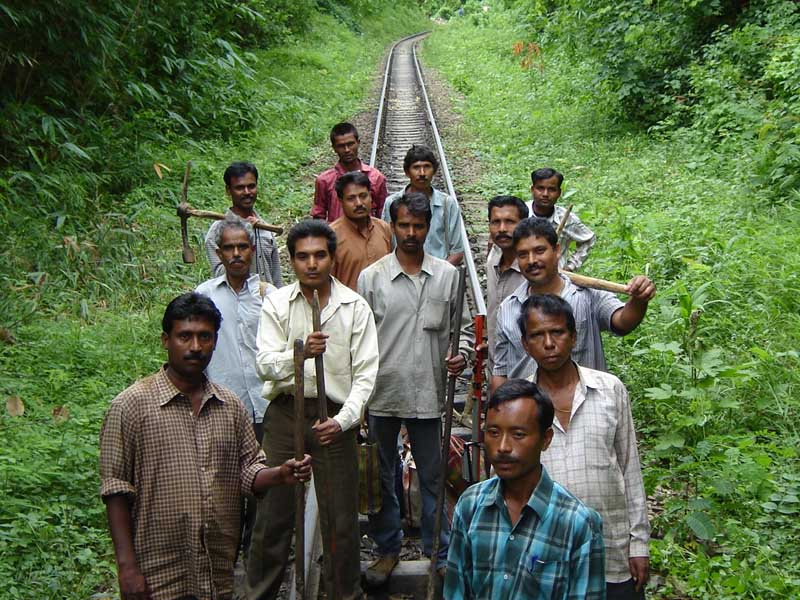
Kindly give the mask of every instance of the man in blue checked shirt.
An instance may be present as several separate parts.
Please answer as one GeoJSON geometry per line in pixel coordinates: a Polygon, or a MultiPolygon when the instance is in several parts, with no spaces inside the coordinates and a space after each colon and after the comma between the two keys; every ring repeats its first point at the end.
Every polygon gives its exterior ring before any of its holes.
{"type": "Polygon", "coordinates": [[[600,516],[551,479],[540,463],[540,456],[552,439],[553,403],[534,383],[512,378],[499,387],[491,398],[487,413],[485,442],[490,461],[498,475],[468,489],[460,498],[454,512],[443,598],[450,600],[502,598],[604,599],[606,595],[604,546],[600,516]]]}

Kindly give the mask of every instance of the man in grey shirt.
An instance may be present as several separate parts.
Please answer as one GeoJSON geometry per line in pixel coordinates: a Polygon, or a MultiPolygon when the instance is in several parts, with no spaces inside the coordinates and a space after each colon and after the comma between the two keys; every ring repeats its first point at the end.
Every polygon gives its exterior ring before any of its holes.
{"type": "MultiPolygon", "coordinates": [[[[235,162],[228,166],[223,175],[227,195],[231,198],[232,205],[225,213],[226,218],[236,219],[253,224],[262,219],[254,209],[258,192],[258,170],[254,164],[247,162],[235,162]]],[[[279,253],[273,234],[266,230],[254,230],[254,253],[250,268],[250,274],[258,274],[261,280],[272,284],[276,287],[282,287],[279,253]]],[[[216,241],[222,222],[218,221],[210,226],[205,238],[205,247],[213,277],[222,275],[224,268],[216,252],[216,241]]]]}
{"type": "MultiPolygon", "coordinates": [[[[410,192],[395,199],[390,210],[392,230],[397,242],[396,250],[365,269],[358,278],[358,292],[367,300],[373,311],[377,328],[380,362],[374,394],[369,404],[369,426],[380,447],[382,507],[378,514],[370,517],[370,533],[377,545],[379,558],[367,568],[366,578],[369,585],[379,585],[385,582],[398,560],[402,537],[399,503],[394,486],[394,468],[397,452],[397,438],[402,421],[408,431],[419,476],[422,499],[422,529],[423,549],[426,554],[432,553],[435,504],[439,479],[442,475],[440,440],[446,372],[458,375],[465,367],[474,339],[469,327],[469,308],[464,304],[460,347],[450,355],[449,340],[457,317],[455,311],[458,289],[458,271],[452,265],[425,252],[424,247],[432,216],[431,206],[425,194],[410,192]]],[[[440,538],[439,567],[444,567],[449,543],[449,528],[445,518],[440,538]]]]}
{"type": "Polygon", "coordinates": [[[520,222],[514,230],[513,240],[518,262],[526,281],[501,303],[496,324],[496,345],[491,386],[493,391],[510,377],[523,378],[533,375],[535,364],[523,348],[518,322],[522,305],[529,294],[555,294],[567,301],[573,309],[576,323],[576,341],[571,357],[578,365],[602,371],[607,371],[600,334],[604,329],[618,335],[626,335],[635,329],[644,318],[649,301],[654,297],[656,290],[652,281],[643,275],[633,277],[627,284],[628,301],[624,304],[611,293],[577,286],[558,270],[560,250],[555,230],[548,220],[532,217],[520,222]]]}
{"type": "MultiPolygon", "coordinates": [[[[253,229],[247,222],[239,219],[227,218],[219,223],[214,243],[217,247],[216,253],[224,272],[220,275],[204,282],[197,287],[196,291],[210,298],[222,315],[222,322],[218,334],[216,348],[206,370],[207,377],[214,383],[223,385],[235,393],[244,405],[251,419],[256,437],[260,445],[263,439],[263,419],[267,404],[261,394],[263,383],[255,371],[256,353],[256,337],[263,295],[277,288],[265,282],[260,282],[258,274],[250,274],[250,267],[255,248],[253,229]]],[[[248,499],[243,521],[244,531],[243,548],[248,548],[255,516],[256,502],[248,499]]]]}

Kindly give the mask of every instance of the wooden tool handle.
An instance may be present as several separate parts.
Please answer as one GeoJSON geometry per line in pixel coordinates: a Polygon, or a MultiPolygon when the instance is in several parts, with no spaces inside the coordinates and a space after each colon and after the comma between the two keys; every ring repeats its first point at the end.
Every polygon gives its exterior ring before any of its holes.
{"type": "Polygon", "coordinates": [[[574,284],[583,287],[607,291],[619,294],[628,294],[626,285],[621,284],[601,279],[586,276],[567,271],[561,271],[561,273],[568,277],[574,284]]]}
{"type": "MultiPolygon", "coordinates": [[[[304,441],[305,423],[304,398],[304,344],[302,339],[295,339],[294,344],[294,352],[293,356],[295,385],[294,406],[294,443],[295,459],[299,461],[303,460],[305,452],[304,441]]],[[[298,599],[305,600],[305,484],[298,482],[295,487],[295,587],[298,599]]]]}
{"type": "MultiPolygon", "coordinates": [[[[317,388],[317,394],[319,405],[319,419],[321,423],[328,419],[324,367],[324,362],[323,355],[321,354],[315,357],[315,365],[317,388]]],[[[312,324],[314,331],[321,331],[321,311],[318,292],[315,288],[313,292],[312,309],[312,324]]]]}
{"type": "Polygon", "coordinates": [[[574,204],[569,204],[569,205],[562,218],[560,222],[556,231],[556,235],[559,239],[565,227],[573,208],[574,204]]]}
{"type": "MultiPolygon", "coordinates": [[[[216,212],[191,208],[187,208],[186,212],[191,216],[201,218],[218,220],[222,220],[226,217],[224,214],[216,212]]],[[[255,228],[268,231],[279,234],[283,233],[283,228],[281,227],[269,224],[262,221],[258,221],[250,224],[255,228]]]]}

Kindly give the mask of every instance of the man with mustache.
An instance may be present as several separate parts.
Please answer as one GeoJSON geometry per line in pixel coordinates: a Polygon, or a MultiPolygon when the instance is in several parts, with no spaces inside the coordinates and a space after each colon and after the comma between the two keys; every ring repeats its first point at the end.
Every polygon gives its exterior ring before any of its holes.
{"type": "MultiPolygon", "coordinates": [[[[247,162],[234,162],[229,165],[223,175],[227,195],[231,198],[232,205],[225,213],[225,218],[236,219],[253,224],[262,219],[254,208],[258,194],[258,170],[254,164],[247,162]]],[[[279,254],[273,233],[260,229],[254,231],[254,256],[250,266],[250,272],[259,275],[261,281],[268,282],[278,288],[282,286],[279,254]]],[[[205,238],[205,246],[213,278],[224,274],[224,267],[218,255],[216,242],[222,222],[217,220],[210,227],[205,238]]]]}
{"type": "Polygon", "coordinates": [[[489,401],[485,426],[485,447],[496,476],[467,488],[455,507],[443,598],[449,600],[538,598],[596,600],[605,598],[603,524],[598,514],[557,483],[542,463],[553,438],[553,405],[547,395],[533,383],[513,378],[498,388],[489,401]]]}
{"type": "Polygon", "coordinates": [[[611,600],[642,600],[649,573],[649,527],[646,499],[628,393],[621,381],[613,375],[580,366],[570,358],[576,339],[575,322],[570,305],[559,296],[549,295],[531,295],[523,305],[518,324],[526,351],[536,361],[537,370],[529,379],[551,398],[556,416],[553,426],[553,438],[548,450],[541,457],[551,477],[602,516],[606,556],[605,575],[607,598],[611,600]]]}
{"type": "Polygon", "coordinates": [[[311,217],[323,219],[331,223],[342,216],[343,210],[335,188],[336,180],[347,172],[358,171],[367,176],[370,182],[370,193],[372,200],[371,215],[380,218],[387,194],[386,178],[379,170],[362,162],[359,157],[360,138],[356,127],[350,123],[343,122],[335,125],[332,129],[330,135],[331,145],[339,160],[333,167],[324,171],[317,176],[315,182],[314,204],[311,210],[311,217]]]}
{"type": "Polygon", "coordinates": [[[406,193],[413,192],[422,193],[429,200],[432,216],[424,248],[425,252],[433,257],[446,260],[455,266],[461,264],[464,254],[464,240],[462,240],[460,225],[461,219],[460,207],[455,199],[432,187],[432,181],[439,167],[438,161],[431,149],[421,145],[413,145],[406,154],[403,165],[405,174],[409,177],[409,183],[404,190],[393,194],[387,198],[383,208],[382,219],[387,222],[391,222],[390,211],[391,204],[406,193]]]}
{"type": "Polygon", "coordinates": [[[392,233],[389,225],[380,219],[370,216],[372,199],[370,195],[371,183],[368,177],[358,170],[342,175],[336,182],[336,192],[344,214],[331,224],[337,238],[336,256],[331,274],[351,289],[356,290],[358,276],[364,268],[391,252],[392,233]]]}
{"type": "MultiPolygon", "coordinates": [[[[381,512],[370,517],[370,534],[376,544],[379,557],[367,568],[366,581],[371,587],[385,583],[398,561],[402,538],[399,501],[395,493],[394,479],[398,435],[402,422],[407,429],[419,476],[422,499],[422,530],[423,550],[428,556],[432,551],[435,508],[438,484],[442,476],[441,453],[441,419],[444,403],[446,372],[457,375],[465,368],[474,337],[468,328],[470,321],[469,309],[464,302],[460,347],[450,352],[448,345],[457,316],[455,312],[458,289],[458,270],[449,263],[431,256],[424,249],[432,217],[429,199],[422,193],[410,192],[397,197],[390,206],[391,225],[397,244],[395,251],[366,268],[358,279],[358,291],[373,309],[378,335],[380,365],[374,394],[369,404],[369,427],[379,446],[382,504],[381,512]]],[[[439,569],[444,567],[448,543],[447,519],[443,519],[440,541],[439,569]]]]}
{"type": "Polygon", "coordinates": [[[514,230],[513,242],[519,265],[526,281],[501,303],[497,318],[496,330],[497,338],[491,389],[495,389],[509,377],[527,377],[533,373],[535,364],[525,352],[517,323],[525,300],[530,294],[556,294],[565,299],[572,307],[576,323],[576,341],[572,353],[573,360],[582,366],[603,371],[606,367],[600,331],[610,331],[616,335],[626,335],[636,328],[645,316],[649,301],[655,296],[655,286],[649,278],[640,275],[632,278],[627,285],[628,301],[624,304],[612,293],[576,286],[564,275],[559,274],[558,265],[560,250],[555,230],[548,220],[531,217],[520,222],[514,230]]]}
{"type": "MultiPolygon", "coordinates": [[[[206,374],[212,382],[225,386],[235,393],[243,403],[251,420],[254,432],[259,443],[263,440],[263,418],[267,403],[261,396],[263,384],[255,370],[256,348],[256,336],[263,295],[277,289],[270,284],[260,281],[258,275],[250,273],[250,267],[255,249],[255,239],[253,230],[250,224],[239,219],[226,218],[217,229],[216,253],[224,269],[224,273],[199,285],[196,291],[210,298],[222,315],[222,323],[218,333],[216,349],[206,370],[206,374]]],[[[247,551],[255,515],[255,502],[248,497],[244,520],[243,550],[247,551]]]]}
{"type": "Polygon", "coordinates": [[[100,460],[101,494],[106,504],[109,525],[114,546],[122,600],[233,599],[234,571],[240,527],[240,501],[243,494],[262,495],[268,487],[310,480],[310,456],[299,462],[292,459],[270,469],[254,435],[249,416],[236,394],[206,378],[204,371],[212,357],[222,316],[209,298],[193,292],[176,297],[167,307],[162,320],[162,345],[167,351],[168,361],[158,372],[133,384],[112,400],[100,432],[100,460]]]}
{"type": "MultiPolygon", "coordinates": [[[[540,168],[531,173],[532,184],[531,189],[532,199],[529,203],[531,216],[548,219],[555,228],[559,226],[566,212],[566,208],[556,204],[561,195],[561,188],[564,178],[562,174],[551,168],[540,168]]],[[[561,251],[559,259],[559,267],[564,270],[571,271],[577,271],[582,265],[595,242],[596,236],[580,219],[573,210],[569,216],[559,240],[561,251]],[[575,244],[575,251],[570,254],[569,249],[573,240],[575,244]]]]}
{"type": "Polygon", "coordinates": [[[486,260],[488,352],[490,369],[492,368],[496,342],[496,319],[499,306],[505,298],[525,281],[520,270],[513,244],[513,232],[517,224],[528,216],[528,208],[519,197],[507,195],[499,195],[491,199],[488,205],[489,232],[492,245],[486,260]]]}
{"type": "MultiPolygon", "coordinates": [[[[313,458],[313,469],[324,548],[335,548],[335,555],[324,552],[324,572],[336,600],[361,598],[360,579],[358,505],[359,470],[356,434],[362,412],[373,390],[378,369],[378,343],[372,311],[364,299],[330,275],[336,252],[337,238],[328,224],[322,220],[306,219],[294,225],[287,234],[287,247],[297,281],[266,296],[263,301],[257,338],[256,370],[264,381],[263,395],[269,401],[264,420],[264,446],[268,464],[277,464],[294,453],[294,371],[293,346],[296,339],[304,339],[305,444],[313,458]],[[323,354],[328,418],[320,422],[315,358],[323,354]],[[314,331],[311,303],[316,290],[321,308],[321,331],[314,331]],[[334,518],[332,524],[328,519],[329,512],[334,518]]],[[[275,599],[278,595],[289,555],[294,523],[295,502],[292,489],[271,490],[259,503],[247,566],[247,596],[249,600],[275,599]]]]}

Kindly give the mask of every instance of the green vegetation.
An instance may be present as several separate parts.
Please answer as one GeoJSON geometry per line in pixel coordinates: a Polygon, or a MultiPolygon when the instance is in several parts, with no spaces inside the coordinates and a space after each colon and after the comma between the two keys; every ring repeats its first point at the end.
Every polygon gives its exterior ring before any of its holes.
{"type": "Polygon", "coordinates": [[[189,221],[198,264],[181,265],[179,223],[174,211],[186,161],[194,161],[188,197],[195,207],[220,210],[226,206],[221,175],[230,160],[249,159],[259,164],[261,187],[259,205],[273,222],[290,222],[308,211],[312,190],[307,165],[327,144],[330,126],[361,111],[385,44],[428,26],[413,4],[355,0],[143,3],[60,2],[0,4],[0,71],[3,118],[0,135],[0,231],[5,242],[0,255],[0,399],[13,410],[20,399],[26,412],[16,417],[3,407],[0,416],[0,588],[5,599],[88,599],[93,593],[115,588],[113,553],[98,492],[97,447],[99,427],[107,404],[117,392],[160,365],[159,324],[166,301],[208,277],[200,240],[208,224],[189,221]]]}
{"type": "MultiPolygon", "coordinates": [[[[520,2],[509,8],[493,6],[487,13],[470,1],[464,17],[455,17],[424,43],[423,59],[443,74],[461,95],[457,103],[476,142],[474,150],[487,174],[476,191],[487,198],[503,192],[528,197],[530,170],[548,165],[563,171],[577,212],[599,235],[584,272],[621,282],[638,273],[649,273],[660,289],[645,321],[633,335],[607,341],[608,362],[629,387],[642,445],[645,482],[653,507],[652,563],[657,576],[657,598],[788,598],[800,595],[800,570],[791,558],[800,538],[800,466],[798,462],[800,299],[797,193],[786,191],[797,171],[786,168],[781,177],[762,176],[779,168],[780,157],[764,155],[769,136],[781,136],[787,153],[798,124],[789,105],[798,101],[798,65],[787,61],[799,49],[794,2],[749,3],[716,28],[726,3],[698,2],[624,3],[586,2],[520,2]],[[649,115],[650,130],[643,132],[644,115],[630,105],[619,82],[621,66],[604,52],[616,52],[658,76],[670,73],[665,46],[686,44],[680,68],[691,75],[692,100],[649,115]],[[687,9],[688,21],[713,4],[722,11],[705,24],[706,36],[685,39],[684,20],[666,38],[660,29],[630,27],[626,20],[646,11],[687,9]],[[766,118],[791,120],[791,128],[762,128],[766,118]],[[603,37],[603,28],[619,27],[618,38],[603,37]],[[587,45],[593,39],[604,48],[587,45]]],[[[642,94],[656,101],[651,88],[642,94]]]]}

